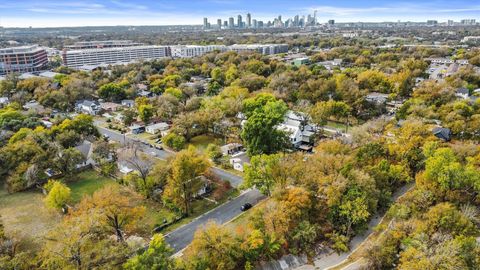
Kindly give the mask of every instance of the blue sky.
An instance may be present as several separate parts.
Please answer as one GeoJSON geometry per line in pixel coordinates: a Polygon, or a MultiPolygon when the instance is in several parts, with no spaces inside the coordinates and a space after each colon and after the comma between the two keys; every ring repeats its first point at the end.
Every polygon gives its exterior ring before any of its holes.
{"type": "Polygon", "coordinates": [[[433,0],[429,1],[395,0],[386,1],[340,0],[335,1],[313,0],[215,0],[79,0],[70,1],[63,0],[0,0],[0,25],[7,27],[15,26],[24,27],[28,26],[39,27],[108,25],[161,25],[184,24],[202,24],[202,17],[208,17],[212,23],[216,23],[217,18],[224,20],[242,14],[245,19],[245,13],[250,12],[253,18],[266,21],[281,14],[286,19],[296,14],[305,15],[317,10],[320,23],[332,18],[339,22],[370,21],[394,21],[401,20],[424,21],[428,19],[436,19],[440,21],[451,19],[458,20],[468,18],[480,19],[480,0],[433,0]]]}

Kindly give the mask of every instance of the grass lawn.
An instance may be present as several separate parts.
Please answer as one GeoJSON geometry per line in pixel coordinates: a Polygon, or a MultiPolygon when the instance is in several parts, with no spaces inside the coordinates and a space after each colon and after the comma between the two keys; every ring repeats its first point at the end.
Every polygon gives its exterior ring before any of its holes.
{"type": "Polygon", "coordinates": [[[205,151],[208,145],[212,143],[217,145],[222,146],[224,141],[222,138],[218,138],[208,135],[198,135],[200,136],[193,137],[190,142],[190,143],[187,144],[187,148],[190,145],[192,145],[196,147],[199,151],[205,151]]]}
{"type": "Polygon", "coordinates": [[[67,182],[67,184],[71,190],[73,203],[78,203],[85,195],[89,195],[93,194],[96,190],[100,189],[108,184],[117,184],[114,180],[108,177],[104,177],[97,172],[93,170],[89,170],[82,172],[76,176],[77,180],[71,182],[67,182]]]}
{"type": "Polygon", "coordinates": [[[10,194],[2,188],[0,191],[0,214],[5,227],[6,233],[10,236],[14,236],[21,240],[20,249],[22,250],[39,248],[39,243],[43,241],[43,237],[61,221],[62,217],[58,211],[48,209],[45,205],[43,201],[44,196],[40,191],[36,190],[21,192],[10,194]]]}
{"type": "MultiPolygon", "coordinates": [[[[340,130],[340,131],[345,132],[345,129],[346,125],[342,123],[338,122],[330,121],[328,121],[326,125],[324,126],[329,127],[340,130]]],[[[350,129],[350,126],[349,127],[350,129]]]]}

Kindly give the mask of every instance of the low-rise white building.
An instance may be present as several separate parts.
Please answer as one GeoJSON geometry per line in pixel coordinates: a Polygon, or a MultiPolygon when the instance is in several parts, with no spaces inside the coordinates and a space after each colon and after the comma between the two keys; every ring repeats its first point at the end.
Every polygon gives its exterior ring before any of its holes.
{"type": "Polygon", "coordinates": [[[169,126],[167,123],[163,122],[159,123],[158,123],[146,126],[145,129],[146,132],[152,134],[156,134],[160,132],[162,135],[163,136],[167,134],[165,133],[169,130],[169,126]]]}
{"type": "Polygon", "coordinates": [[[81,113],[92,115],[97,115],[101,112],[101,108],[99,103],[96,101],[83,100],[83,101],[77,103],[76,106],[76,110],[81,113]]]}
{"type": "Polygon", "coordinates": [[[223,45],[208,45],[204,46],[198,45],[178,45],[176,46],[171,46],[171,50],[172,54],[173,57],[184,58],[188,58],[201,56],[210,52],[217,51],[223,52],[227,50],[227,46],[223,45]]]}

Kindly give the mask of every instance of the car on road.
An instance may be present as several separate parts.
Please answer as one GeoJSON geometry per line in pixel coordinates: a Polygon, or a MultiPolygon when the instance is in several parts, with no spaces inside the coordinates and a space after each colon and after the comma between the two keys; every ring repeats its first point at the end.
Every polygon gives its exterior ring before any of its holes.
{"type": "Polygon", "coordinates": [[[246,203],[242,205],[240,209],[242,210],[240,211],[246,211],[251,208],[252,208],[252,204],[248,203],[246,203]]]}
{"type": "Polygon", "coordinates": [[[155,145],[155,149],[160,150],[164,150],[163,146],[159,145],[155,145]]]}

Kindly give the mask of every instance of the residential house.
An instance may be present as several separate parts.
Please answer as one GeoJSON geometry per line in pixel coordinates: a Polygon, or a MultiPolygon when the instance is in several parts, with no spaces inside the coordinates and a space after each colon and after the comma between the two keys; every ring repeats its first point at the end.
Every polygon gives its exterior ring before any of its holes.
{"type": "Polygon", "coordinates": [[[112,102],[102,102],[100,103],[100,107],[103,111],[110,112],[115,112],[119,110],[122,106],[121,104],[112,102]]]}
{"type": "Polygon", "coordinates": [[[53,123],[49,121],[43,119],[39,121],[48,129],[50,129],[53,125],[53,123]]]}
{"type": "Polygon", "coordinates": [[[166,135],[166,133],[169,129],[169,125],[167,123],[163,122],[159,123],[158,123],[146,126],[145,129],[146,132],[152,134],[156,134],[160,132],[162,136],[166,135]]]}
{"type": "Polygon", "coordinates": [[[133,123],[129,128],[132,134],[139,134],[145,132],[145,125],[143,123],[137,122],[135,123],[133,123]]]}
{"type": "Polygon", "coordinates": [[[2,108],[6,106],[10,103],[9,100],[9,98],[7,97],[0,97],[0,108],[2,108]]]}
{"type": "Polygon", "coordinates": [[[136,84],[135,87],[138,91],[146,91],[148,90],[148,86],[144,84],[138,83],[140,84],[136,84]]]}
{"type": "Polygon", "coordinates": [[[101,109],[100,104],[96,101],[84,100],[82,101],[81,101],[76,104],[76,108],[77,112],[92,115],[98,115],[101,113],[101,109]]]}
{"type": "Polygon", "coordinates": [[[468,99],[470,95],[469,92],[470,91],[466,88],[460,88],[456,90],[455,95],[456,97],[464,99],[468,99]]]}
{"type": "Polygon", "coordinates": [[[117,164],[118,166],[119,172],[125,175],[132,173],[134,170],[129,167],[127,163],[119,161],[117,164]]]}
{"type": "Polygon", "coordinates": [[[244,150],[244,148],[242,144],[238,143],[230,143],[223,146],[221,146],[221,150],[223,154],[223,155],[227,156],[228,155],[233,155],[244,150]]]}
{"type": "Polygon", "coordinates": [[[138,92],[137,95],[141,97],[145,97],[150,98],[155,96],[156,95],[152,92],[144,90],[142,90],[138,92]]]}
{"type": "Polygon", "coordinates": [[[93,145],[90,141],[84,140],[81,144],[75,147],[78,151],[79,150],[83,157],[82,161],[78,164],[76,165],[77,169],[83,169],[95,165],[95,162],[92,157],[93,153],[93,145]]]}
{"type": "Polygon", "coordinates": [[[135,102],[134,100],[130,100],[126,99],[121,101],[121,105],[128,108],[133,108],[135,106],[135,102]]]}
{"type": "Polygon", "coordinates": [[[366,101],[378,104],[386,104],[387,101],[389,96],[388,94],[379,93],[375,92],[371,92],[373,93],[369,93],[365,98],[366,101]]]}
{"type": "Polygon", "coordinates": [[[31,112],[33,112],[39,115],[45,115],[48,111],[44,106],[40,104],[36,101],[32,100],[23,105],[23,108],[28,111],[31,112]]]}
{"type": "Polygon", "coordinates": [[[447,142],[451,140],[452,136],[452,133],[450,129],[441,127],[435,127],[432,131],[433,135],[442,140],[447,142]]]}
{"type": "Polygon", "coordinates": [[[300,112],[288,111],[285,116],[284,122],[279,125],[277,129],[284,131],[288,134],[293,147],[302,150],[306,149],[309,152],[312,148],[313,143],[313,138],[316,132],[316,128],[312,125],[308,123],[308,116],[300,112]]]}

